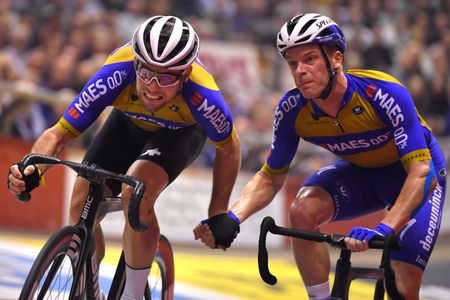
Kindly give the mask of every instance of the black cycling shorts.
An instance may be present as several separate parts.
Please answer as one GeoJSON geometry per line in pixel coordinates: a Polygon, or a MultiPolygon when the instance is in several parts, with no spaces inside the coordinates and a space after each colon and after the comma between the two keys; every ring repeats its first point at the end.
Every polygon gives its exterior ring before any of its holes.
{"type": "MultiPolygon", "coordinates": [[[[154,162],[164,169],[168,175],[169,183],[173,181],[185,168],[191,164],[200,153],[205,143],[207,137],[199,124],[176,130],[163,129],[155,132],[149,132],[142,129],[136,125],[123,113],[117,109],[113,109],[105,123],[96,135],[88,148],[83,161],[97,164],[100,167],[118,173],[125,174],[133,162],[137,160],[146,160],[154,162]]],[[[118,195],[121,190],[121,184],[116,181],[110,181],[106,183],[111,189],[114,195],[118,195]]]]}

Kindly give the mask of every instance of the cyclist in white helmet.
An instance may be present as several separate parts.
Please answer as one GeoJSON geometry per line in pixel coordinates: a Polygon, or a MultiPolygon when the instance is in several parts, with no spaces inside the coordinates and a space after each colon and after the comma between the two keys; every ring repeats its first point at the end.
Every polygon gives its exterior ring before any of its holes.
{"type": "MultiPolygon", "coordinates": [[[[198,36],[190,24],[174,16],[153,16],[137,28],[130,42],[112,52],[103,65],[69,106],[57,124],[45,131],[32,147],[31,152],[55,156],[60,154],[67,144],[86,130],[100,115],[106,107],[113,106],[112,111],[86,152],[84,159],[105,169],[133,176],[144,181],[146,188],[140,216],[150,226],[146,232],[136,232],[126,223],[123,235],[123,246],[126,264],[126,284],[122,299],[142,299],[147,278],[155,253],[160,232],[154,209],[155,202],[159,195],[200,153],[207,138],[216,146],[216,153],[213,172],[213,186],[208,215],[219,225],[211,227],[214,232],[220,229],[222,223],[235,222],[231,230],[238,231],[239,227],[232,214],[226,212],[230,195],[240,166],[240,143],[235,130],[231,111],[213,78],[197,58],[200,44],[198,36]]],[[[25,190],[29,191],[38,186],[42,176],[50,166],[29,166],[22,175],[14,163],[8,177],[8,186],[11,193],[18,194],[25,190]]],[[[88,182],[82,178],[77,178],[73,192],[70,213],[70,222],[78,220],[87,194],[88,182]]],[[[131,188],[108,182],[109,195],[121,195],[127,209],[131,188]]],[[[102,232],[99,226],[96,231],[97,259],[102,260],[104,253],[102,232]]],[[[187,202],[192,200],[186,197],[187,202]]]]}
{"type": "MultiPolygon", "coordinates": [[[[301,139],[326,149],[338,156],[336,162],[317,171],[304,181],[289,209],[289,220],[292,227],[302,230],[319,230],[321,226],[329,222],[350,219],[382,209],[390,208],[375,228],[355,227],[346,235],[346,246],[353,251],[364,251],[368,249],[368,241],[378,235],[384,236],[395,232],[400,240],[403,249],[392,253],[390,258],[396,274],[396,284],[399,291],[407,299],[418,299],[422,276],[438,235],[446,188],[446,166],[445,157],[430,129],[415,108],[410,93],[398,80],[388,74],[373,70],[348,70],[344,72],[343,66],[346,44],[344,36],[338,25],[330,18],[320,14],[309,13],[297,15],[283,25],[277,37],[277,47],[280,54],[286,61],[296,85],[281,98],[274,115],[274,132],[269,154],[262,168],[245,187],[237,201],[231,206],[230,211],[242,222],[256,212],[270,203],[282,186],[301,139]]],[[[330,267],[327,245],[293,239],[292,246],[295,259],[310,299],[329,299],[330,293],[328,280],[330,267]]],[[[210,232],[207,224],[200,224],[194,230],[195,237],[211,248],[217,247],[218,233],[210,232]]],[[[219,240],[231,243],[236,235],[223,230],[219,240]]]]}

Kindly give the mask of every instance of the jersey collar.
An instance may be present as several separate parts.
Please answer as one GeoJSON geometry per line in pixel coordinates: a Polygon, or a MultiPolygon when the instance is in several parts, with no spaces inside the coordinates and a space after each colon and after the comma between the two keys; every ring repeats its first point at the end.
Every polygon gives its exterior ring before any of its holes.
{"type": "MultiPolygon", "coordinates": [[[[346,73],[345,75],[347,79],[347,87],[343,97],[339,111],[343,109],[350,100],[354,90],[353,83],[350,76],[346,76],[348,75],[346,73]]],[[[322,111],[314,102],[315,101],[309,101],[311,105],[313,112],[313,116],[316,118],[324,116],[328,116],[329,118],[329,115],[322,111]]]]}

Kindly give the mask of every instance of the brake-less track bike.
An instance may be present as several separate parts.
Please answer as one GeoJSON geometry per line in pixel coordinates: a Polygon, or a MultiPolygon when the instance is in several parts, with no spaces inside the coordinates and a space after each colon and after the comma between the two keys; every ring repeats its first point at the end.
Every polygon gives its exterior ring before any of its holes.
{"type": "MultiPolygon", "coordinates": [[[[77,225],[64,227],[53,234],[43,247],[32,265],[20,294],[19,300],[44,299],[81,299],[86,300],[101,299],[98,277],[98,267],[95,260],[93,232],[96,224],[106,213],[122,210],[122,204],[120,198],[105,198],[103,195],[105,179],[114,180],[134,187],[129,205],[128,220],[132,228],[137,231],[143,231],[147,229],[148,225],[141,222],[139,215],[140,204],[145,191],[145,186],[143,182],[130,176],[115,173],[102,169],[95,165],[86,162],[82,164],[44,155],[30,154],[23,159],[18,165],[21,172],[29,165],[45,164],[66,166],[90,182],[88,194],[77,225]]],[[[168,239],[161,234],[159,241],[158,248],[145,291],[145,299],[157,299],[172,300],[174,291],[174,264],[172,248],[168,239]]],[[[124,255],[122,251],[107,297],[108,300],[118,300],[122,294],[126,280],[124,255]]],[[[30,194],[24,192],[16,197],[22,201],[27,201],[31,198],[30,194]]]]}
{"type": "Polygon", "coordinates": [[[275,285],[278,279],[269,271],[268,262],[268,252],[266,246],[266,238],[268,232],[279,235],[317,242],[326,242],[331,246],[340,249],[340,256],[337,261],[336,265],[334,282],[332,288],[331,295],[331,299],[336,299],[347,300],[349,296],[349,290],[352,281],[356,279],[365,279],[376,280],[374,295],[374,300],[382,300],[386,291],[390,299],[399,300],[404,300],[403,296],[398,292],[395,282],[395,274],[390,264],[389,256],[390,250],[399,250],[400,246],[395,235],[388,235],[385,239],[380,236],[369,241],[369,248],[374,249],[383,249],[381,260],[379,267],[356,267],[351,265],[351,251],[347,249],[344,240],[345,236],[336,234],[325,234],[320,232],[304,231],[277,226],[272,217],[265,217],[261,224],[258,249],[258,265],[261,278],[267,283],[271,285],[275,285]]]}

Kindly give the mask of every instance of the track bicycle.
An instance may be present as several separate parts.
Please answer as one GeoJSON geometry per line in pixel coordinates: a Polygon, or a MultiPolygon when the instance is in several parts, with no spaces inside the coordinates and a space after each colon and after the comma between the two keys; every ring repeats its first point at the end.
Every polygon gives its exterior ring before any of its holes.
{"type": "Polygon", "coordinates": [[[369,249],[383,249],[381,261],[379,267],[356,267],[351,265],[351,251],[347,249],[344,240],[345,236],[336,234],[325,234],[320,232],[304,231],[277,226],[272,217],[265,217],[261,224],[258,248],[258,264],[260,275],[263,281],[271,285],[276,285],[277,279],[270,271],[268,265],[268,252],[266,246],[266,238],[268,232],[279,235],[302,239],[317,242],[326,242],[331,246],[340,249],[340,256],[337,261],[336,265],[334,282],[332,288],[331,295],[331,299],[336,299],[347,300],[349,296],[349,291],[351,283],[354,279],[365,279],[376,280],[374,295],[374,300],[380,300],[384,299],[385,291],[391,299],[398,300],[404,300],[403,296],[398,292],[395,282],[395,274],[391,266],[389,258],[389,254],[391,250],[399,250],[400,246],[396,237],[393,233],[385,238],[378,236],[369,241],[369,249]]]}
{"type": "MultiPolygon", "coordinates": [[[[98,277],[99,269],[95,261],[95,244],[93,236],[95,225],[108,213],[122,210],[122,204],[119,197],[109,198],[103,196],[105,181],[112,179],[134,187],[129,205],[128,220],[132,228],[137,231],[145,231],[148,226],[139,219],[140,204],[145,191],[145,186],[143,182],[130,176],[114,173],[100,168],[94,164],[86,162],[82,164],[44,155],[30,154],[22,159],[18,165],[21,172],[29,165],[41,164],[60,165],[70,168],[80,176],[89,181],[89,192],[86,198],[79,220],[76,225],[64,227],[53,234],[46,242],[32,265],[20,294],[19,300],[46,299],[81,299],[86,300],[101,299],[98,277]]],[[[169,240],[161,234],[159,241],[158,248],[145,290],[145,299],[155,299],[172,300],[174,291],[174,262],[172,249],[169,240]]],[[[122,251],[107,297],[108,300],[118,300],[123,292],[126,280],[124,255],[122,251]]],[[[24,192],[16,197],[22,201],[29,201],[31,197],[29,193],[24,192]]]]}

